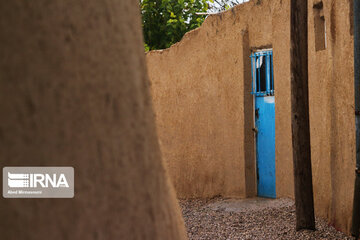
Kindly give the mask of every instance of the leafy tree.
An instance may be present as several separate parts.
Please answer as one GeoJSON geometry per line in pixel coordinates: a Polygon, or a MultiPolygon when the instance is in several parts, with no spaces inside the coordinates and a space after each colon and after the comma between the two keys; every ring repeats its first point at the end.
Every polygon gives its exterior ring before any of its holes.
{"type": "Polygon", "coordinates": [[[204,20],[206,16],[195,14],[198,12],[206,12],[208,9],[208,5],[206,0],[140,0],[144,38],[145,42],[145,50],[164,49],[181,40],[184,34],[189,31],[200,26],[204,20]]]}
{"type": "Polygon", "coordinates": [[[239,4],[250,1],[248,0],[209,0],[209,4],[208,6],[209,12],[213,13],[220,12],[227,10],[239,4]]]}

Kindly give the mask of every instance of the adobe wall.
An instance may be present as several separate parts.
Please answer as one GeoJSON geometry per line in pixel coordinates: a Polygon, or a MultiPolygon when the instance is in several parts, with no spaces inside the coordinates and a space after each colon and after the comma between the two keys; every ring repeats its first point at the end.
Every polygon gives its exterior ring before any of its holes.
{"type": "Polygon", "coordinates": [[[355,160],[355,127],[354,100],[353,39],[351,25],[352,18],[350,8],[352,0],[341,1],[327,0],[322,3],[326,26],[326,50],[316,51],[314,18],[316,14],[313,4],[309,3],[309,91],[312,165],[315,207],[316,214],[326,218],[337,228],[349,232],[351,221],[354,180],[355,160]]]}
{"type": "Polygon", "coordinates": [[[155,127],[146,72],[138,2],[130,0],[80,0],[67,3],[61,0],[45,1],[0,1],[0,151],[1,169],[5,166],[73,166],[75,170],[75,197],[71,199],[6,199],[0,196],[0,227],[1,239],[11,240],[24,239],[35,240],[62,239],[108,239],[151,240],[186,239],[185,229],[173,190],[162,165],[155,127]]]}
{"type": "MultiPolygon", "coordinates": [[[[261,1],[253,0],[224,13],[208,17],[201,27],[185,35],[182,41],[165,50],[148,52],[147,59],[161,150],[179,198],[210,197],[218,195],[242,197],[253,196],[255,192],[254,158],[252,124],[252,98],[250,94],[251,78],[249,56],[252,48],[272,45],[274,51],[276,152],[276,185],[277,197],[293,197],[293,178],[290,99],[290,1],[275,0],[269,1],[261,1]]],[[[316,13],[312,6],[320,0],[309,1],[309,91],[311,144],[315,210],[317,215],[328,219],[331,224],[345,232],[349,232],[351,220],[355,159],[354,100],[353,80],[353,48],[351,0],[342,1],[330,0],[323,1],[323,10],[326,28],[326,49],[315,51],[315,18],[316,13]]]]}
{"type": "Polygon", "coordinates": [[[179,198],[210,197],[218,195],[239,197],[256,196],[256,189],[253,126],[253,99],[251,95],[251,66],[250,59],[251,49],[274,47],[274,64],[282,68],[275,68],[276,110],[276,152],[277,166],[283,166],[276,172],[278,181],[288,183],[284,185],[277,184],[277,196],[291,196],[293,191],[292,176],[292,166],[290,112],[290,95],[289,30],[289,1],[252,1],[221,14],[208,17],[201,27],[186,34],[182,41],[165,50],[147,52],[147,61],[161,150],[179,198]]]}

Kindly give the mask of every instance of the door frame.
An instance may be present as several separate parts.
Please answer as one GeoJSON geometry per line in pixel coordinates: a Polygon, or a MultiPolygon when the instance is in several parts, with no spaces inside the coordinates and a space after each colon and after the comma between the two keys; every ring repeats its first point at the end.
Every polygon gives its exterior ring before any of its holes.
{"type": "MultiPolygon", "coordinates": [[[[270,92],[265,93],[264,95],[268,94],[274,96],[274,105],[275,103],[274,78],[274,74],[273,53],[273,49],[271,48],[266,48],[264,49],[257,49],[252,52],[250,58],[251,56],[251,64],[252,86],[252,90],[251,94],[253,95],[253,130],[255,131],[254,138],[254,158],[255,164],[256,186],[256,195],[259,196],[258,191],[258,181],[259,177],[258,164],[257,139],[256,120],[256,99],[259,95],[260,96],[257,90],[258,85],[257,87],[255,80],[254,82],[254,73],[256,79],[256,72],[253,71],[257,71],[255,65],[256,63],[257,65],[256,59],[258,58],[254,57],[259,54],[265,53],[271,53],[270,57],[271,61],[270,66],[270,73],[271,83],[272,87],[270,92]]],[[[269,196],[269,198],[276,198],[276,154],[275,150],[276,146],[276,142],[275,141],[274,151],[275,155],[274,160],[274,165],[275,167],[274,171],[275,177],[274,175],[275,181],[275,196],[269,196]]],[[[276,117],[276,112],[274,112],[274,117],[276,117]]],[[[275,124],[275,118],[274,120],[274,126],[275,124]]],[[[276,132],[274,132],[274,133],[276,137],[276,132]]]]}

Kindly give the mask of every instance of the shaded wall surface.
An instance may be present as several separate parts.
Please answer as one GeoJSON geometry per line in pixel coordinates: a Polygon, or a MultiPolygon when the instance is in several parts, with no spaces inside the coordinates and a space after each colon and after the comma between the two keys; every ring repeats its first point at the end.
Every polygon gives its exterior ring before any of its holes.
{"type": "MultiPolygon", "coordinates": [[[[208,17],[201,27],[185,35],[182,41],[165,50],[148,52],[147,57],[161,150],[179,198],[210,197],[218,195],[243,197],[256,195],[256,177],[255,173],[254,138],[251,129],[253,125],[253,109],[251,91],[251,69],[249,56],[252,50],[272,47],[274,54],[276,153],[276,197],[293,197],[293,174],[291,134],[290,49],[290,1],[273,0],[271,1],[250,1],[222,14],[208,17]]],[[[323,0],[321,12],[312,7],[321,1],[309,1],[309,91],[311,146],[315,209],[317,215],[328,219],[331,224],[345,232],[349,232],[351,217],[354,177],[355,155],[353,68],[352,1],[323,0]],[[322,22],[322,16],[324,26],[314,24],[322,22]],[[323,38],[327,43],[320,44],[323,38]]]]}
{"type": "Polygon", "coordinates": [[[60,0],[48,1],[0,1],[0,152],[1,166],[73,166],[75,170],[75,197],[71,199],[0,199],[0,225],[1,239],[164,239],[186,239],[184,227],[174,193],[162,165],[153,116],[145,67],[138,2],[129,0],[82,0],[66,3],[60,0]]]}
{"type": "MultiPolygon", "coordinates": [[[[289,2],[280,1],[253,1],[238,6],[222,14],[208,17],[200,28],[186,34],[182,41],[165,50],[147,52],[147,60],[161,150],[179,198],[196,197],[211,197],[217,195],[243,197],[256,195],[256,182],[254,153],[253,118],[253,98],[251,94],[251,69],[250,56],[253,49],[274,47],[274,62],[283,68],[275,68],[275,87],[279,92],[275,102],[277,117],[276,122],[277,130],[277,163],[283,167],[279,173],[292,171],[291,151],[290,107],[288,102],[290,98],[289,31],[289,2]]],[[[291,196],[293,187],[291,175],[277,174],[277,178],[290,184],[282,186],[278,185],[278,196],[291,196]]]]}
{"type": "Polygon", "coordinates": [[[328,218],[330,223],[339,229],[349,232],[351,221],[351,216],[354,185],[355,151],[354,84],[352,18],[351,0],[344,1],[328,0],[323,2],[323,8],[322,13],[325,19],[326,39],[325,49],[316,51],[316,31],[315,26],[317,10],[309,3],[309,90],[311,146],[315,209],[317,215],[328,218]]]}

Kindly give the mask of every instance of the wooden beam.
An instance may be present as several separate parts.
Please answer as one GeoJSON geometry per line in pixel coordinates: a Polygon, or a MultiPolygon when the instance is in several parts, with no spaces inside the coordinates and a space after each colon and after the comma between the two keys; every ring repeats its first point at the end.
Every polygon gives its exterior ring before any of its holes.
{"type": "Polygon", "coordinates": [[[294,174],[295,194],[296,216],[296,230],[307,229],[315,229],[313,194],[312,180],[310,142],[309,117],[308,84],[308,41],[307,0],[291,0],[291,83],[292,117],[292,138],[293,152],[294,174]]]}

